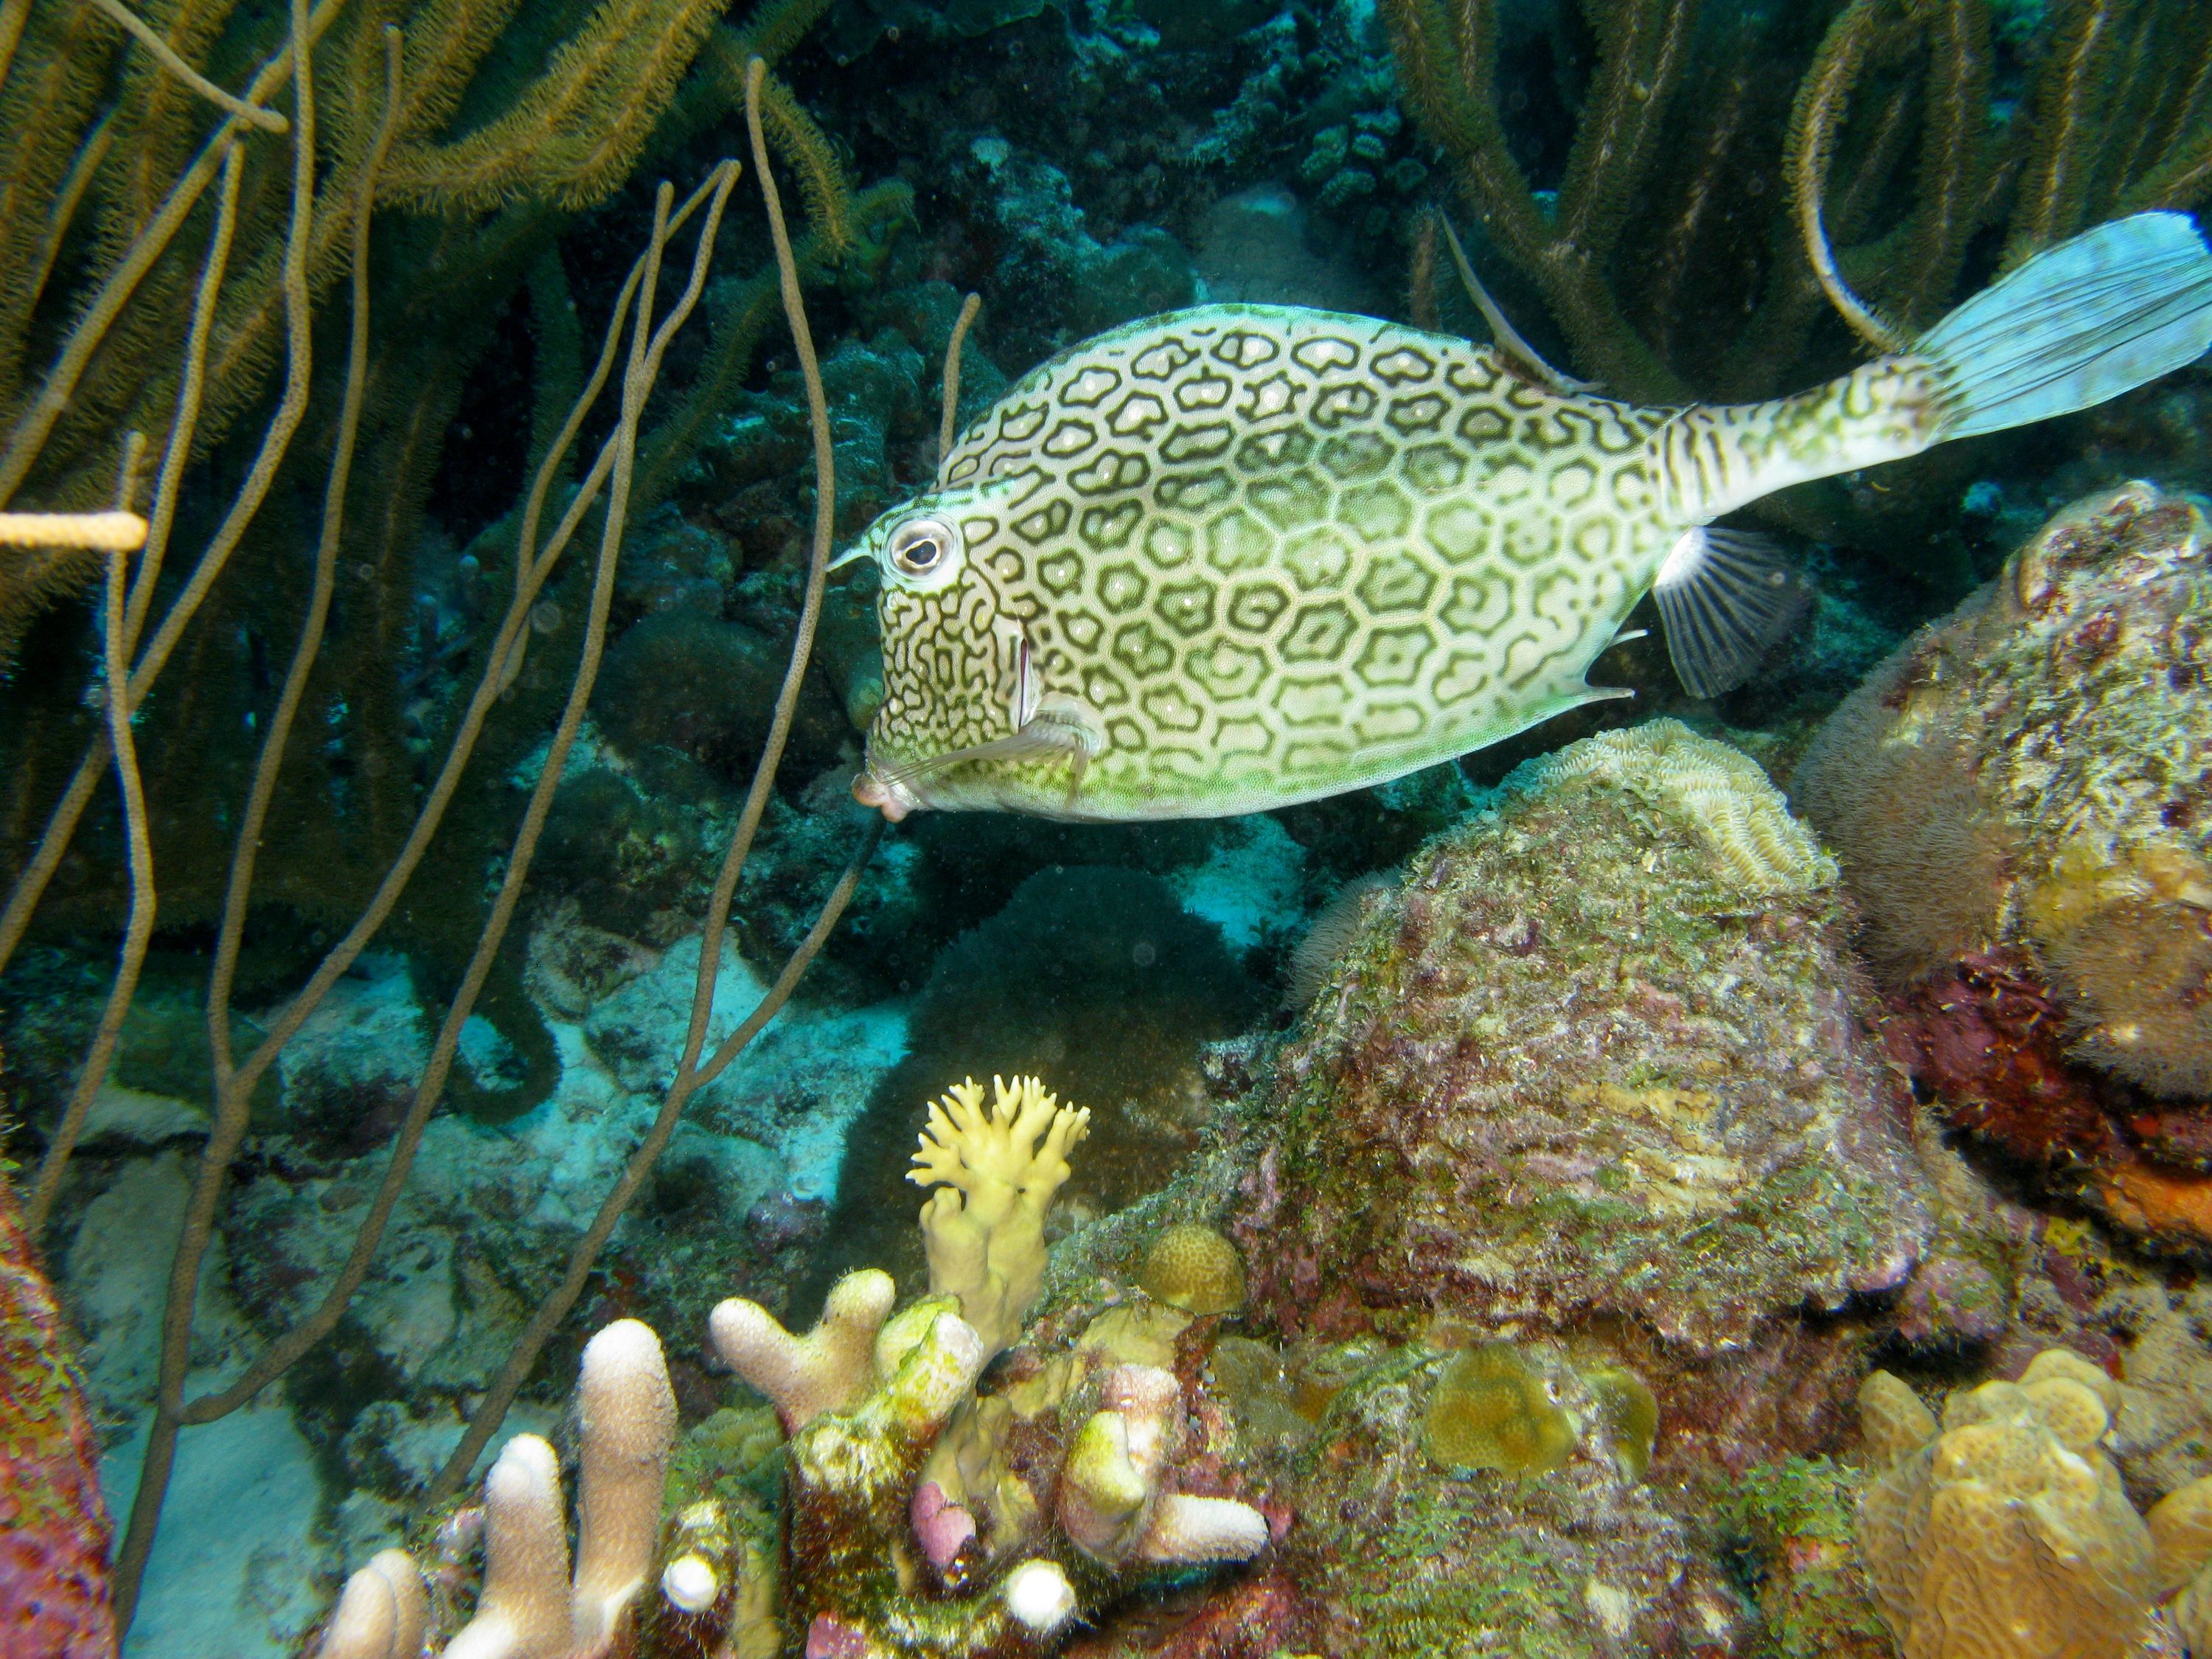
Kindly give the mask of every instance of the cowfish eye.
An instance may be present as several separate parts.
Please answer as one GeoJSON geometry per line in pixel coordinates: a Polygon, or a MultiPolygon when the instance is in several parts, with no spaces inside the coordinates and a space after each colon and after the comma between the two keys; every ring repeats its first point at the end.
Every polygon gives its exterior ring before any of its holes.
{"type": "Polygon", "coordinates": [[[933,584],[951,578],[963,547],[957,529],[949,520],[924,514],[904,521],[891,532],[887,544],[888,562],[894,572],[920,583],[933,584]]]}

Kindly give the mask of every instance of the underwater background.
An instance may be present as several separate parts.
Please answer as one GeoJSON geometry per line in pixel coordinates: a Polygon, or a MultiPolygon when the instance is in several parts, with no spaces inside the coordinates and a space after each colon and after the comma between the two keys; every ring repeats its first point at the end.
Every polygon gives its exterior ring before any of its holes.
{"type": "Polygon", "coordinates": [[[2208,359],[2081,412],[1788,489],[1738,514],[1803,574],[1790,629],[1720,696],[1685,690],[1650,600],[1591,678],[1630,690],[1394,781],[1246,816],[1108,823],[856,805],[887,672],[872,562],[824,571],[1041,364],[1121,325],[1199,304],[1320,307],[1486,343],[1492,301],[1537,362],[1633,405],[1746,404],[1815,388],[2093,226],[2212,202],[2212,11],[2191,0],[0,0],[0,1656],[1866,1656],[1987,1659],[2212,1654],[2212,380],[2208,359]]]}

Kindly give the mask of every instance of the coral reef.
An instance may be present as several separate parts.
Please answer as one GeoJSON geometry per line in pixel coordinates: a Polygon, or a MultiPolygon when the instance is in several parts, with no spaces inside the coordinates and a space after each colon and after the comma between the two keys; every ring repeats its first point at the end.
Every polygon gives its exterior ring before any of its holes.
{"type": "Polygon", "coordinates": [[[1485,1325],[1566,1331],[1623,1319],[1647,1330],[1662,1405],[1684,1373],[1751,1341],[1829,1343],[1794,1323],[1798,1304],[1835,1306],[1904,1281],[1929,1232],[1923,1182],[1896,1126],[1902,1103],[1859,1030],[1831,868],[1758,771],[1725,748],[1665,720],[1582,744],[1516,774],[1489,809],[1423,852],[1385,915],[1370,927],[1278,1068],[1269,1151],[1234,1228],[1255,1264],[1255,1301],[1287,1330],[1338,1335],[1442,1314],[1485,1325]]]}
{"type": "Polygon", "coordinates": [[[2209,599],[2205,519],[2193,502],[2139,483],[2075,504],[2015,551],[1999,580],[1911,640],[1832,715],[1800,763],[1792,797],[1835,849],[1866,918],[1869,952],[1897,995],[1890,1042],[1949,1115],[2140,1232],[2201,1238],[2202,1098],[2212,1081],[2212,1024],[2203,997],[2212,959],[2201,918],[2212,890],[2203,801],[2212,763],[2197,630],[2209,599]]]}
{"type": "MultiPolygon", "coordinates": [[[[1877,1308],[1936,1242],[1935,1194],[1906,1136],[1910,1107],[1861,1024],[1873,1000],[1852,966],[1833,866],[1754,765],[1723,746],[1661,720],[1521,768],[1469,820],[1430,843],[1362,931],[1240,1109],[1229,1228],[1250,1264],[1245,1340],[1215,1343],[1213,1374],[1249,1467],[1271,1473],[1300,1516],[1282,1568],[1304,1600],[1332,1609],[1327,1651],[1376,1656],[1450,1651],[1476,1629],[1516,1629],[1529,1654],[1754,1650],[1756,1627],[1707,1541],[1711,1484],[1833,1447],[1867,1351],[1887,1327],[1877,1308]]],[[[1776,1602],[1805,1634],[1867,1621],[1832,1539],[1823,1569],[1777,1580],[1776,1602]]],[[[1773,1549],[1798,1521],[1777,1513],[1762,1523],[1773,1549]]]]}
{"type": "Polygon", "coordinates": [[[107,1579],[110,1529],[96,1475],[96,1445],[68,1352],[69,1335],[23,1230],[4,1161],[0,1161],[0,1651],[56,1659],[101,1659],[115,1651],[107,1579]]]}
{"type": "MultiPolygon", "coordinates": [[[[1043,1207],[1084,1120],[1027,1078],[996,1085],[988,1112],[971,1084],[933,1110],[916,1178],[951,1183],[921,1212],[932,1243],[930,1293],[894,1313],[890,1279],[869,1270],[840,1282],[812,1333],[795,1338],[758,1304],[732,1297],[714,1310],[709,1330],[721,1359],[770,1400],[790,1438],[769,1465],[742,1414],[725,1408],[677,1442],[675,1407],[658,1340],[635,1321],[607,1326],[584,1348],[576,1412],[578,1552],[570,1579],[556,1456],[537,1436],[514,1437],[486,1477],[483,1510],[462,1509],[437,1534],[449,1568],[461,1565],[461,1543],[481,1524],[485,1562],[474,1616],[441,1650],[448,1659],[592,1652],[635,1621],[646,1652],[698,1651],[718,1640],[746,1659],[781,1650],[779,1626],[816,1656],[1032,1655],[1048,1652],[1132,1587],[1258,1555],[1274,1535],[1262,1511],[1221,1491],[1201,1403],[1176,1370],[1143,1359],[1143,1340],[1109,1312],[1055,1340],[1024,1329],[1044,1269],[1043,1207]],[[764,1512],[749,1482],[757,1466],[782,1468],[781,1520],[764,1512]],[[1019,1340],[1018,1361],[978,1388],[994,1353],[1019,1340]],[[781,1528],[781,1567],[759,1547],[761,1529],[781,1528]],[[678,1501],[663,1540],[664,1488],[678,1501]]],[[[419,1650],[423,1624],[420,1574],[404,1556],[384,1555],[355,1575],[325,1635],[319,1659],[385,1659],[419,1650]]],[[[448,1616],[454,1574],[442,1567],[427,1611],[433,1622],[448,1616]]]]}

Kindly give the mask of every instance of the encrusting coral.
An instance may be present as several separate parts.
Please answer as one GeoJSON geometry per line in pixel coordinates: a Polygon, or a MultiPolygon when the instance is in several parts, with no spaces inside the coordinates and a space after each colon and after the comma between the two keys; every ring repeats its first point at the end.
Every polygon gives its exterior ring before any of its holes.
{"type": "Polygon", "coordinates": [[[1431,1456],[1448,1466],[1497,1470],[1514,1476],[1543,1474],[1562,1466],[1572,1452],[1577,1436],[1572,1419],[1551,1397],[1544,1378],[1510,1343],[1484,1343],[1455,1358],[1436,1384],[1425,1420],[1425,1443],[1431,1456]]]}
{"type": "MultiPolygon", "coordinates": [[[[1046,1266],[1043,1218],[1085,1121],[1031,1078],[994,1081],[989,1109],[971,1081],[935,1106],[915,1162],[917,1179],[948,1184],[921,1212],[931,1237],[930,1293],[896,1312],[889,1276],[863,1270],[838,1283],[815,1330],[796,1338],[756,1304],[732,1298],[714,1310],[709,1334],[722,1361],[769,1399],[790,1437],[781,1453],[784,1557],[779,1571],[724,1501],[748,1505],[740,1484],[757,1443],[717,1427],[726,1411],[693,1432],[723,1470],[702,1472],[684,1447],[668,1477],[677,1419],[657,1340],[636,1321],[610,1325],[587,1345],[578,1391],[578,1565],[569,1580],[556,1457],[543,1440],[520,1434],[509,1442],[484,1482],[484,1580],[475,1617],[443,1649],[444,1659],[557,1659],[605,1653],[629,1621],[641,1626],[647,1652],[724,1650],[740,1659],[767,1659],[796,1640],[813,1659],[967,1659],[1047,1653],[1131,1587],[1211,1564],[1249,1560],[1270,1543],[1269,1520],[1240,1498],[1184,1486],[1190,1461],[1208,1455],[1183,1376],[1152,1359],[1144,1331],[1108,1314],[1048,1353],[1024,1348],[981,1393],[977,1383],[994,1356],[1020,1341],[1046,1266]],[[664,1490],[681,1494],[673,1526],[662,1534],[664,1490]],[[638,1607],[657,1566],[659,1601],[638,1607]]],[[[420,1650],[420,1572],[392,1552],[354,1575],[318,1659],[396,1659],[420,1650]]],[[[470,1510],[442,1528],[441,1540],[466,1537],[470,1510]]]]}
{"type": "Polygon", "coordinates": [[[97,1441],[67,1356],[64,1322],[21,1224],[6,1164],[0,1159],[0,1653],[41,1656],[40,1659],[106,1659],[116,1648],[106,1578],[110,1530],[97,1480],[97,1441]]]}
{"type": "Polygon", "coordinates": [[[1876,1472],[1862,1496],[1857,1542],[1869,1579],[1906,1659],[2117,1659],[2137,1652],[2152,1629],[2154,1600],[2194,1578],[2212,1544],[2198,1521],[2210,1486],[2202,1482],[2166,1498],[2148,1526],[2130,1504],[2105,1447],[2119,1390],[2109,1376],[2068,1350],[2051,1349],[2036,1357],[2016,1382],[1992,1382],[1951,1395],[1940,1425],[1907,1386],[1887,1371],[1872,1372],[1860,1391],[1866,1448],[1876,1472]]]}
{"type": "Polygon", "coordinates": [[[1908,641],[1828,720],[1792,781],[1793,799],[1837,853],[1866,919],[1869,951],[1895,995],[1889,1041],[1952,1119],[2065,1181],[2131,1231],[2212,1238],[2212,1198],[2195,1176],[2206,1144],[2201,1100],[2212,1087],[2212,945],[2203,923],[2212,894],[2212,712],[2199,634],[2212,594],[2212,529],[2194,501],[2139,483],[2075,503],[2014,552],[1997,580],[1908,641]]]}

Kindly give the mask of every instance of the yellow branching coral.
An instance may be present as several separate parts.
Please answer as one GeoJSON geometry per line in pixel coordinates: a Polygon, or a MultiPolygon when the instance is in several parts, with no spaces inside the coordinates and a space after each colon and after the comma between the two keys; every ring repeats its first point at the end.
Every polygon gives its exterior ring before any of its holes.
{"type": "Polygon", "coordinates": [[[1881,1371],[1870,1376],[1860,1395],[1871,1455],[1886,1464],[1863,1495],[1857,1539],[1869,1577],[1906,1659],[2122,1659],[2144,1638],[2157,1585],[2153,1534],[2127,1501],[2118,1471],[2100,1449],[2110,1424],[2110,1384],[2079,1358],[2055,1351],[2039,1357],[2018,1383],[1991,1382],[1951,1395],[1939,1431],[1913,1444],[1914,1431],[1936,1423],[1899,1380],[1881,1371]]]}
{"type": "Polygon", "coordinates": [[[1089,1109],[1064,1107],[1036,1078],[1017,1078],[1011,1086],[994,1076],[992,1107],[986,1112],[981,1087],[968,1079],[933,1106],[908,1178],[923,1187],[939,1187],[921,1212],[932,1295],[957,1295],[964,1316],[983,1338],[988,1353],[996,1353],[1013,1342],[1040,1288],[1047,1255],[1042,1224],[1052,1199],[1070,1172],[1066,1155],[1087,1133],[1089,1109]]]}

